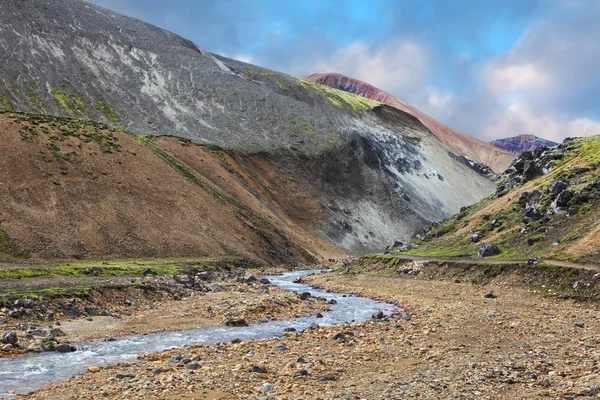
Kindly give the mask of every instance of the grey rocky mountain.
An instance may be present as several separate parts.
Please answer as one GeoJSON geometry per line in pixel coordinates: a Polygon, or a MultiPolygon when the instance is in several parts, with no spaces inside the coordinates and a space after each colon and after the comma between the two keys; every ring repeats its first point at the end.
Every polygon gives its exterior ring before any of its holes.
{"type": "Polygon", "coordinates": [[[171,135],[222,148],[241,160],[259,154],[289,177],[302,176],[310,181],[320,207],[319,218],[308,222],[333,242],[354,252],[363,252],[383,248],[395,239],[406,240],[430,223],[454,214],[463,206],[474,203],[494,190],[493,183],[467,166],[415,118],[399,110],[263,68],[208,53],[186,39],[141,21],[78,0],[1,0],[0,16],[0,108],[95,120],[141,135],[171,135]]]}

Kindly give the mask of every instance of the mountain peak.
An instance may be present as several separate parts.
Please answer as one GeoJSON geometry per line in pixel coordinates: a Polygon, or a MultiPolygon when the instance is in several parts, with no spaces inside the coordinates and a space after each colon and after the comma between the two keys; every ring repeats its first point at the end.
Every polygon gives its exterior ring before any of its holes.
{"type": "Polygon", "coordinates": [[[551,147],[557,145],[558,143],[530,134],[517,135],[517,136],[494,140],[490,142],[492,145],[515,154],[520,154],[527,151],[531,151],[541,147],[551,147]]]}

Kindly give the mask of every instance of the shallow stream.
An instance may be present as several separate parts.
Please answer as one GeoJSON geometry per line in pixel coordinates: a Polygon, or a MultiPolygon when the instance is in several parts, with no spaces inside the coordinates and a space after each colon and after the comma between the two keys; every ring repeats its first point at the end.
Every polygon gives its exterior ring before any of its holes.
{"type": "Polygon", "coordinates": [[[293,327],[301,331],[313,323],[325,326],[341,324],[353,321],[360,322],[371,319],[371,315],[380,310],[387,314],[396,310],[395,306],[365,298],[337,293],[328,293],[293,281],[305,275],[319,271],[306,270],[285,273],[281,275],[267,276],[271,283],[284,289],[297,292],[309,292],[313,295],[337,300],[337,304],[331,306],[331,310],[323,313],[323,318],[309,317],[250,325],[246,327],[212,327],[181,331],[156,333],[139,336],[120,337],[113,341],[93,341],[77,345],[78,351],[70,353],[59,353],[51,352],[31,354],[7,359],[0,359],[0,397],[13,397],[14,393],[21,394],[33,391],[52,383],[64,380],[86,371],[87,367],[112,364],[122,361],[131,361],[136,359],[139,354],[157,352],[176,347],[182,347],[194,344],[207,344],[230,341],[234,339],[249,340],[282,335],[285,328],[293,327]]]}

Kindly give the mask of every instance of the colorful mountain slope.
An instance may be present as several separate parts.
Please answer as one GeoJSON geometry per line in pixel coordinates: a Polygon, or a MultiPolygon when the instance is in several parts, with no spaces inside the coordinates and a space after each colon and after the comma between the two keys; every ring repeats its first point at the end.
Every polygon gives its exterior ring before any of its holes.
{"type": "Polygon", "coordinates": [[[407,104],[390,94],[365,82],[335,73],[325,73],[323,74],[314,74],[306,78],[307,80],[325,85],[334,88],[346,91],[393,106],[416,117],[426,126],[443,142],[460,154],[472,160],[486,165],[496,172],[504,171],[514,159],[514,155],[448,126],[436,120],[417,109],[407,104]]]}
{"type": "Polygon", "coordinates": [[[600,135],[584,138],[568,139],[558,146],[547,149],[539,148],[532,153],[526,152],[501,176],[497,192],[477,204],[465,208],[458,214],[447,220],[433,226],[425,235],[421,235],[407,246],[405,253],[416,255],[436,256],[460,256],[477,257],[484,243],[497,246],[499,253],[491,257],[506,260],[526,260],[530,257],[536,257],[598,264],[600,260],[600,135]]]}

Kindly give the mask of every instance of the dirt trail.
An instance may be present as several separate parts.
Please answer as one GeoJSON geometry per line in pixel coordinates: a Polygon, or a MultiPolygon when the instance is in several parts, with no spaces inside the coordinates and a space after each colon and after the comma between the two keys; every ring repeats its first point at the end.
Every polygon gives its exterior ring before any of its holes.
{"type": "MultiPolygon", "coordinates": [[[[441,262],[447,262],[469,264],[487,264],[491,265],[512,264],[523,264],[527,263],[527,260],[510,260],[488,259],[482,258],[478,259],[470,258],[448,257],[422,256],[404,255],[390,255],[403,260],[409,260],[441,262]]],[[[553,260],[547,260],[545,259],[541,262],[552,265],[564,267],[584,269],[600,271],[600,266],[593,264],[581,264],[567,261],[553,260]]]]}

